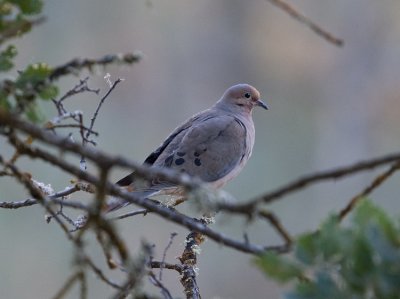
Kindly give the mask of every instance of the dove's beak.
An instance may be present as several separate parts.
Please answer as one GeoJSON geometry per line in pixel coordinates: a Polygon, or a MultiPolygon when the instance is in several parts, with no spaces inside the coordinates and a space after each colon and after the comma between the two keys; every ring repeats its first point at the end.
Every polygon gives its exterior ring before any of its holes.
{"type": "Polygon", "coordinates": [[[269,109],[266,103],[265,103],[261,100],[257,100],[256,102],[256,106],[259,106],[265,109],[265,110],[269,110],[269,109]]]}

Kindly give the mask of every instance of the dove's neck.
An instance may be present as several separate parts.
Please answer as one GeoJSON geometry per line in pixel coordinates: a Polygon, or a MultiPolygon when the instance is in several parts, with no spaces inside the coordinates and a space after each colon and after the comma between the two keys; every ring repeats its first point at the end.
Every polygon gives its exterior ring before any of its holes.
{"type": "Polygon", "coordinates": [[[227,104],[223,101],[221,100],[217,102],[216,102],[214,106],[212,108],[216,110],[216,111],[220,111],[224,113],[224,114],[228,114],[233,116],[247,123],[253,123],[252,116],[252,109],[248,109],[247,107],[242,107],[232,104],[227,104]]]}

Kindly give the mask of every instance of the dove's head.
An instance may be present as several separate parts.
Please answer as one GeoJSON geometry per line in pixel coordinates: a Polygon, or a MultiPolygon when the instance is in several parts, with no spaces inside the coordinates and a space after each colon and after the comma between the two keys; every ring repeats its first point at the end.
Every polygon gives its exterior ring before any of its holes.
{"type": "Polygon", "coordinates": [[[248,84],[237,84],[227,89],[220,100],[216,104],[217,107],[224,110],[228,110],[232,112],[241,113],[250,113],[254,107],[259,106],[267,110],[268,110],[268,106],[260,99],[260,94],[258,90],[252,86],[248,84]]]}

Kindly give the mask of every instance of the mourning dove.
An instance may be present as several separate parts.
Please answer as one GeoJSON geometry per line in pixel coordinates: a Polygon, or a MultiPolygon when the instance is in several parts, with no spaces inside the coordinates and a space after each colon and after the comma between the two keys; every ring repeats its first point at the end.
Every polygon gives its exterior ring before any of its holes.
{"type": "MultiPolygon", "coordinates": [[[[252,118],[252,110],[256,105],[268,110],[267,105],[261,101],[259,91],[250,85],[246,84],[238,84],[227,89],[223,95],[212,107],[193,116],[175,129],[158,148],[145,159],[144,163],[153,167],[163,168],[165,167],[197,177],[214,189],[220,188],[229,181],[238,175],[247,162],[252,152],[255,136],[255,130],[252,118]]],[[[150,197],[158,195],[182,195],[183,188],[168,182],[163,182],[156,178],[152,181],[143,185],[143,181],[135,177],[134,172],[115,183],[126,188],[141,197],[150,197]]],[[[118,199],[112,199],[108,204],[105,211],[110,212],[125,206],[129,203],[118,199]]]]}

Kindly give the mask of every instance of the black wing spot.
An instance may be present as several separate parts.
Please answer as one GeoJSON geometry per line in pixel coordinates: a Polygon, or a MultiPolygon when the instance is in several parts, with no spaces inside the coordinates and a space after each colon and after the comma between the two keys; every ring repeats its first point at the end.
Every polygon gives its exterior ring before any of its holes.
{"type": "Polygon", "coordinates": [[[173,155],[171,155],[167,157],[164,162],[165,167],[170,167],[172,165],[173,159],[173,155]]]}
{"type": "Polygon", "coordinates": [[[199,157],[200,155],[201,154],[195,151],[194,154],[195,157],[199,157]]]}
{"type": "Polygon", "coordinates": [[[197,157],[194,161],[194,164],[197,166],[201,166],[201,160],[198,158],[197,157]]]}
{"type": "Polygon", "coordinates": [[[177,155],[180,157],[182,157],[187,153],[183,152],[177,152],[177,155]]]}
{"type": "Polygon", "coordinates": [[[178,165],[182,165],[185,161],[183,158],[179,158],[175,160],[175,164],[178,165]]]}

